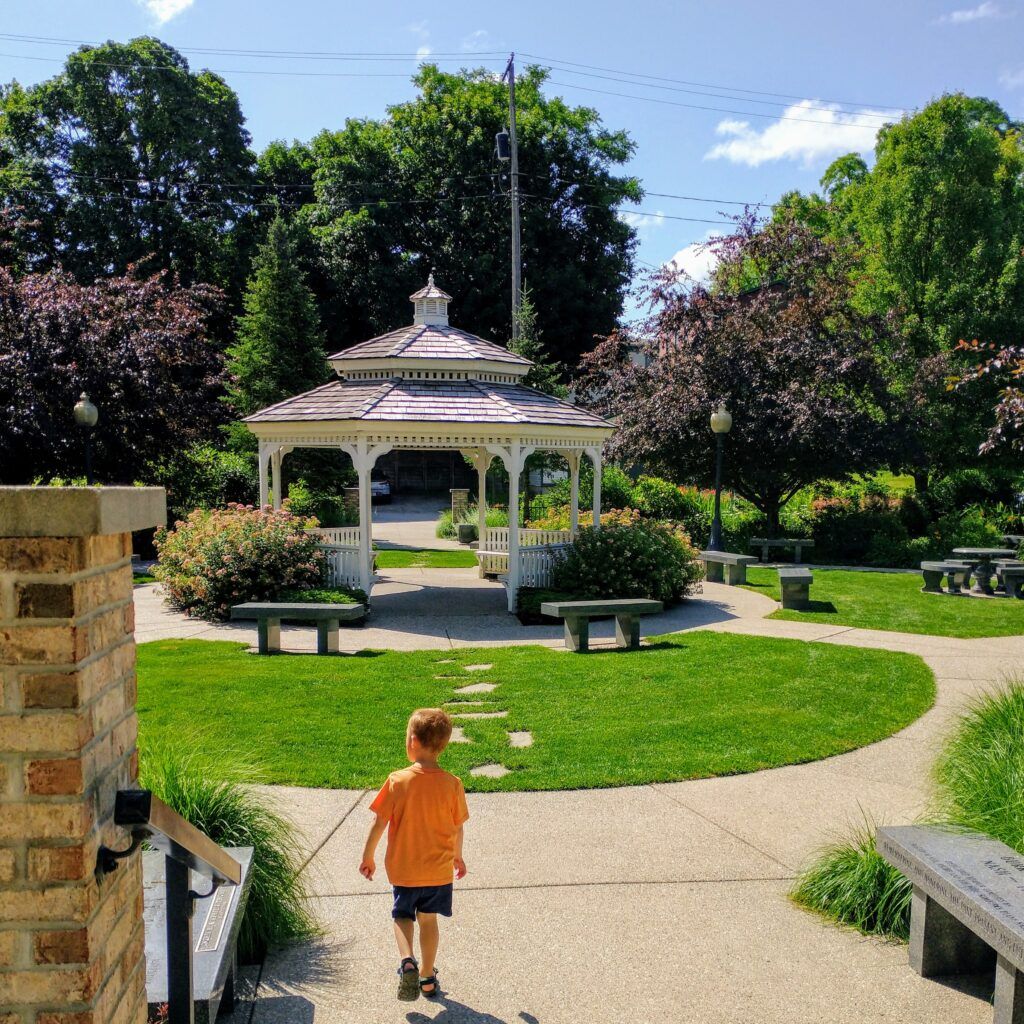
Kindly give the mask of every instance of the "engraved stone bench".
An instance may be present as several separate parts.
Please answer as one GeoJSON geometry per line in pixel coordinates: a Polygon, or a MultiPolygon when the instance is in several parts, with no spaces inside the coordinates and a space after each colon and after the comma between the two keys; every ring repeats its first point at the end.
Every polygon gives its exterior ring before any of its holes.
{"type": "Polygon", "coordinates": [[[912,885],[911,921],[909,957],[911,967],[925,978],[988,971],[995,965],[994,1024],[1015,1024],[1024,1019],[1024,857],[1002,843],[985,836],[951,832],[923,825],[879,828],[876,841],[878,853],[907,877],[912,885]]]}
{"type": "Polygon", "coordinates": [[[704,562],[706,573],[706,579],[710,582],[723,582],[723,578],[730,585],[737,585],[746,583],[746,574],[747,566],[758,561],[756,556],[739,554],[727,552],[706,550],[699,553],[699,558],[704,562]]]}
{"type": "Polygon", "coordinates": [[[751,549],[761,548],[761,562],[768,562],[770,549],[775,548],[784,549],[790,547],[794,549],[794,561],[799,564],[802,560],[802,549],[813,547],[813,540],[806,538],[750,538],[751,549]]]}
{"type": "Polygon", "coordinates": [[[941,585],[944,575],[947,580],[947,592],[951,594],[961,593],[969,578],[972,566],[968,562],[956,560],[946,560],[944,561],[924,561],[920,563],[924,582],[923,591],[931,593],[943,593],[941,585]]]}
{"type": "Polygon", "coordinates": [[[779,567],[778,572],[781,590],[782,604],[783,609],[806,609],[809,603],[809,588],[813,581],[813,575],[809,569],[800,567],[779,567]]]}
{"type": "Polygon", "coordinates": [[[1003,584],[1005,592],[1008,597],[1019,598],[1023,596],[1022,589],[1024,582],[1024,563],[1019,563],[1015,566],[1005,565],[1001,568],[997,566],[998,574],[1003,584]]]}
{"type": "Polygon", "coordinates": [[[647,599],[612,599],[608,600],[545,602],[541,604],[541,614],[564,619],[565,645],[570,650],[581,653],[589,650],[589,619],[614,615],[616,623],[616,645],[621,648],[639,648],[640,642],[638,616],[663,612],[663,602],[647,599]]]}
{"type": "Polygon", "coordinates": [[[231,607],[231,620],[256,620],[258,629],[258,653],[265,654],[280,651],[280,626],[282,621],[314,621],[317,626],[317,654],[336,653],[339,649],[339,629],[341,621],[352,621],[362,619],[365,615],[365,605],[359,604],[302,603],[297,602],[249,602],[231,607]]]}
{"type": "MultiPolygon", "coordinates": [[[[193,982],[195,1024],[213,1024],[219,1012],[229,1013],[234,1007],[237,976],[237,941],[251,881],[252,847],[225,849],[242,867],[241,885],[220,887],[208,898],[196,900],[192,927],[193,951],[193,982]]],[[[143,851],[144,919],[146,961],[146,990],[151,1020],[167,1000],[167,945],[165,903],[165,855],[161,850],[143,851]]],[[[202,893],[209,891],[209,880],[192,873],[192,890],[202,893]]]]}

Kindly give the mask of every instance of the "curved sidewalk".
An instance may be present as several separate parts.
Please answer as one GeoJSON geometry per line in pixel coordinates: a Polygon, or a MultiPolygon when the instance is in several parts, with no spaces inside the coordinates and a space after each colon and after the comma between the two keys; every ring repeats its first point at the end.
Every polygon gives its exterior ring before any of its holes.
{"type": "MultiPolygon", "coordinates": [[[[906,949],[831,926],[792,905],[785,897],[796,871],[822,844],[869,818],[877,822],[910,822],[927,805],[927,771],[939,740],[967,699],[1015,671],[1024,657],[1024,637],[962,640],[763,619],[775,604],[760,595],[707,583],[705,598],[680,614],[675,627],[645,621],[645,633],[702,628],[907,651],[922,656],[937,675],[937,701],[932,710],[891,738],[842,756],[748,775],[618,789],[547,793],[471,794],[466,853],[471,875],[458,886],[455,916],[443,929],[440,966],[445,997],[436,1003],[397,1004],[386,882],[365,883],[356,871],[369,818],[367,792],[275,788],[267,792],[302,829],[307,873],[326,932],[323,941],[271,954],[260,972],[255,1003],[243,1002],[232,1019],[235,1024],[377,1024],[392,1021],[413,1024],[610,1024],[671,1021],[716,1024],[769,1024],[936,1020],[951,1024],[987,1024],[993,1012],[984,988],[922,980],[907,965],[906,949]]],[[[425,618],[415,605],[435,601],[437,587],[389,572],[406,611],[360,632],[363,646],[376,646],[375,632],[414,639],[419,647],[490,643],[537,643],[537,632],[507,622],[508,635],[486,639],[430,624],[411,627],[400,620],[425,618]]],[[[478,626],[488,619],[486,590],[468,582],[461,599],[448,596],[447,611],[472,601],[478,626]]],[[[230,627],[219,627],[213,637],[244,635],[230,627]]]]}

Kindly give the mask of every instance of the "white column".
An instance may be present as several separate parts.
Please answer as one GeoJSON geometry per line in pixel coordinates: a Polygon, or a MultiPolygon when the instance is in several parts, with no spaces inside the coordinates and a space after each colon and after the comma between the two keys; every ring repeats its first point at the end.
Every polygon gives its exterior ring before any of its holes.
{"type": "Polygon", "coordinates": [[[259,506],[261,509],[267,506],[269,498],[268,483],[268,466],[271,455],[271,449],[269,445],[260,442],[258,450],[259,496],[259,506]]]}
{"type": "Polygon", "coordinates": [[[509,477],[509,495],[508,499],[509,525],[508,560],[509,564],[507,590],[508,604],[508,612],[516,613],[519,578],[519,487],[522,464],[521,447],[517,444],[511,444],[507,466],[509,477]]]}
{"type": "Polygon", "coordinates": [[[371,472],[378,458],[390,451],[393,446],[389,444],[368,445],[365,439],[360,439],[357,443],[339,445],[351,457],[358,476],[359,500],[359,524],[360,528],[359,541],[360,587],[369,596],[371,592],[373,579],[372,558],[372,507],[371,472]]]}
{"type": "Polygon", "coordinates": [[[592,462],[594,471],[593,478],[593,524],[596,530],[600,528],[601,500],[602,448],[599,446],[586,449],[592,462]]]}
{"type": "Polygon", "coordinates": [[[572,538],[576,537],[579,527],[579,490],[580,452],[576,450],[566,450],[563,454],[568,464],[570,479],[570,518],[569,527],[572,538]]]}
{"type": "Polygon", "coordinates": [[[476,465],[478,476],[477,498],[478,510],[478,540],[482,549],[486,528],[486,514],[487,510],[486,499],[486,483],[487,473],[492,457],[485,448],[480,448],[476,457],[476,465]]]}
{"type": "Polygon", "coordinates": [[[271,453],[270,463],[271,477],[271,486],[273,502],[273,508],[278,511],[281,507],[282,497],[281,491],[282,487],[282,456],[281,449],[279,448],[271,453]]]}

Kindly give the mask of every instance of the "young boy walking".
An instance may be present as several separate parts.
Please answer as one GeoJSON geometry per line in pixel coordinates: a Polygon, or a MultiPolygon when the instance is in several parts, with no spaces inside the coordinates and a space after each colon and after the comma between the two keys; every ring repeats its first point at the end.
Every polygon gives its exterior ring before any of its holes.
{"type": "Polygon", "coordinates": [[[452,736],[452,719],[442,709],[419,709],[410,716],[406,736],[406,751],[411,767],[392,772],[369,807],[377,815],[368,833],[359,872],[370,881],[376,872],[375,851],[384,830],[389,831],[384,865],[394,893],[392,919],[400,956],[398,1000],[413,1001],[421,995],[436,996],[439,992],[435,960],[439,942],[438,915],[452,917],[453,875],[460,880],[468,873],[463,858],[463,826],[469,815],[462,781],[439,766],[438,760],[452,736]],[[421,959],[418,963],[414,954],[414,928],[419,921],[421,959]]]}

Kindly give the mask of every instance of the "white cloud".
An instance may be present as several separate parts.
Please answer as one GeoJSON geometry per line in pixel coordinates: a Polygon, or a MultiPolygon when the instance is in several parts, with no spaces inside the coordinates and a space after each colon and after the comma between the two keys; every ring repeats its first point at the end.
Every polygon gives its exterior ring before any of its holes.
{"type": "Polygon", "coordinates": [[[997,17],[1001,14],[1000,8],[991,0],[983,0],[985,1],[972,8],[959,9],[940,16],[936,21],[946,24],[964,24],[980,20],[997,17]]]}
{"type": "Polygon", "coordinates": [[[432,53],[432,49],[429,43],[430,34],[428,24],[424,19],[406,26],[408,30],[421,41],[416,51],[416,56],[417,60],[423,60],[432,53]]]}
{"type": "Polygon", "coordinates": [[[637,230],[642,230],[655,227],[661,227],[665,222],[665,216],[663,211],[659,210],[654,213],[642,213],[631,211],[619,211],[617,215],[618,219],[637,230]]]}
{"type": "Polygon", "coordinates": [[[141,6],[148,11],[159,25],[163,25],[192,6],[195,0],[138,0],[141,6]]]}
{"type": "Polygon", "coordinates": [[[1012,89],[1020,88],[1024,87],[1024,66],[1012,71],[1005,71],[1000,74],[999,81],[1005,86],[1012,89]]]}
{"type": "Polygon", "coordinates": [[[837,106],[803,100],[785,109],[781,119],[760,130],[753,128],[749,122],[735,119],[722,120],[716,128],[716,134],[726,137],[727,141],[716,144],[705,155],[705,159],[722,159],[754,167],[769,162],[781,160],[801,160],[806,167],[825,158],[853,151],[864,152],[873,149],[876,134],[884,119],[892,119],[878,111],[864,110],[851,113],[841,112],[837,106]]]}
{"type": "Polygon", "coordinates": [[[417,59],[424,59],[432,53],[432,48],[428,45],[425,44],[418,47],[416,53],[417,59]]]}
{"type": "Polygon", "coordinates": [[[491,38],[489,32],[485,29],[477,29],[465,38],[462,42],[461,47],[463,51],[470,52],[479,52],[493,48],[491,38]]]}
{"type": "Polygon", "coordinates": [[[706,236],[704,240],[690,244],[680,250],[663,265],[666,269],[673,271],[681,278],[686,278],[702,284],[707,284],[719,260],[710,243],[722,235],[711,230],[706,236]]]}

